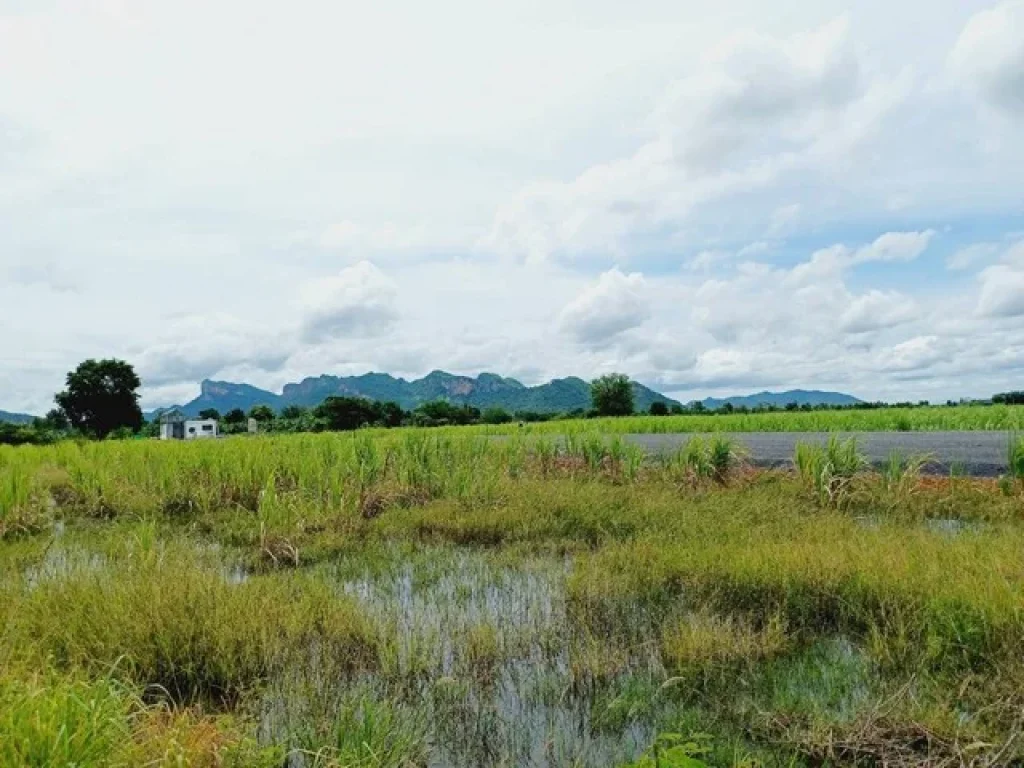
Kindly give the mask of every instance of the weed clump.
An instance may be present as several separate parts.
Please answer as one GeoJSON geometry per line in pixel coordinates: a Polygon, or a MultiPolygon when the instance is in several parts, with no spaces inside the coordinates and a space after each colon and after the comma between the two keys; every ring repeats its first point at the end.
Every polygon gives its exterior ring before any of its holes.
{"type": "Polygon", "coordinates": [[[63,669],[82,669],[103,675],[113,670],[157,696],[165,695],[178,704],[199,701],[229,703],[264,681],[273,672],[315,654],[325,654],[342,669],[370,665],[375,654],[372,630],[351,601],[333,595],[322,582],[287,574],[251,578],[234,585],[219,571],[205,566],[183,550],[159,550],[132,552],[124,559],[107,563],[101,570],[81,564],[62,576],[6,590],[4,641],[14,654],[39,663],[48,660],[63,669]]]}
{"type": "Polygon", "coordinates": [[[661,640],[661,652],[667,668],[673,673],[679,675],[699,673],[706,678],[719,669],[751,665],[784,652],[791,644],[786,634],[784,620],[777,615],[757,622],[741,614],[714,614],[703,610],[685,616],[663,628],[661,640]]]}
{"type": "Polygon", "coordinates": [[[825,446],[802,442],[797,443],[794,459],[794,463],[803,482],[814,494],[819,504],[824,507],[841,508],[850,500],[853,481],[857,473],[866,467],[867,463],[863,455],[858,451],[856,438],[852,437],[843,440],[833,433],[825,446]]]}
{"type": "Polygon", "coordinates": [[[726,482],[742,458],[742,453],[731,439],[720,435],[708,438],[697,436],[690,438],[685,445],[681,447],[671,463],[671,468],[676,476],[691,483],[697,483],[710,480],[722,484],[726,482]]]}

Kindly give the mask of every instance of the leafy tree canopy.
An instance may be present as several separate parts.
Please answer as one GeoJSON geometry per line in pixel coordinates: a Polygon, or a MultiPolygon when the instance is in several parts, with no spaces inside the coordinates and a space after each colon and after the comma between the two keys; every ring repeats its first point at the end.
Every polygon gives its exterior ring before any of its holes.
{"type": "MultiPolygon", "coordinates": [[[[325,399],[321,405],[316,408],[315,413],[317,417],[323,421],[329,430],[354,430],[366,425],[379,423],[385,420],[385,406],[397,408],[401,415],[401,410],[398,406],[392,403],[383,404],[357,397],[332,396],[325,399]]],[[[401,422],[400,414],[397,423],[401,422]]]]}
{"type": "Polygon", "coordinates": [[[213,408],[208,408],[200,411],[198,415],[200,419],[207,419],[220,420],[221,415],[217,409],[213,408]]]}
{"type": "Polygon", "coordinates": [[[302,406],[296,405],[290,405],[283,408],[280,413],[281,417],[285,419],[298,419],[307,414],[308,410],[302,406]]]}
{"type": "Polygon", "coordinates": [[[620,373],[610,373],[593,381],[591,385],[591,397],[594,410],[601,416],[621,416],[633,414],[634,409],[634,398],[632,384],[628,376],[620,373]]]}
{"type": "Polygon", "coordinates": [[[246,414],[241,408],[235,408],[228,411],[224,416],[225,423],[232,424],[240,424],[246,421],[246,414]]]}
{"type": "Polygon", "coordinates": [[[503,424],[511,422],[514,418],[512,414],[500,407],[492,407],[484,410],[481,416],[481,420],[487,424],[503,424]]]}
{"type": "Polygon", "coordinates": [[[436,400],[419,405],[414,412],[414,420],[418,423],[425,426],[449,424],[455,424],[462,425],[476,422],[481,416],[479,409],[468,405],[456,405],[444,400],[436,400]]]}
{"type": "Polygon", "coordinates": [[[1024,404],[1024,391],[1013,391],[994,395],[992,398],[993,403],[1010,404],[1024,404]]]}
{"type": "Polygon", "coordinates": [[[264,405],[256,405],[249,412],[249,417],[261,422],[272,421],[276,415],[270,406],[264,405]]]}
{"type": "Polygon", "coordinates": [[[132,366],[124,361],[113,359],[94,360],[88,359],[66,375],[66,389],[55,396],[55,400],[71,426],[85,433],[101,439],[122,426],[136,432],[142,425],[142,414],[138,402],[137,390],[141,383],[132,366]]]}

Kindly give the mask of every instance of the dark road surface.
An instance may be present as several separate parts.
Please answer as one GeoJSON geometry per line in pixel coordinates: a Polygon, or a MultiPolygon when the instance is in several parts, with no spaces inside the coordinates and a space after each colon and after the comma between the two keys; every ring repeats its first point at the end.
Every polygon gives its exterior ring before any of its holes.
{"type": "MultiPolygon", "coordinates": [[[[952,469],[961,474],[991,477],[1006,473],[1008,465],[1008,448],[1012,433],[1004,432],[965,431],[961,432],[881,432],[841,433],[841,437],[856,436],[859,449],[873,465],[883,464],[894,450],[906,457],[928,454],[931,460],[924,471],[934,474],[948,474],[952,469]]],[[[826,443],[829,437],[827,433],[758,432],[754,433],[731,433],[727,435],[746,449],[750,461],[759,466],[774,467],[791,466],[796,444],[800,442],[826,443]]],[[[690,434],[631,434],[624,437],[628,441],[642,446],[651,453],[674,451],[694,436],[690,434]]]]}

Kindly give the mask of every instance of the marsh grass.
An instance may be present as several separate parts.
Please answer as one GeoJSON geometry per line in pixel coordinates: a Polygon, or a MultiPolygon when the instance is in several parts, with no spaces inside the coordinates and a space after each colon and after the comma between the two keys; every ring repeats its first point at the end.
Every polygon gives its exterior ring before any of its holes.
{"type": "Polygon", "coordinates": [[[260,768],[280,765],[284,754],[278,749],[261,747],[229,718],[209,716],[145,703],[135,689],[112,678],[88,679],[51,674],[33,674],[20,679],[7,676],[0,680],[0,766],[80,766],[84,768],[107,768],[111,766],[229,766],[260,768]]]}
{"type": "Polygon", "coordinates": [[[4,586],[2,645],[15,660],[71,670],[83,669],[94,674],[114,674],[144,688],[148,695],[182,704],[204,701],[227,704],[264,682],[271,673],[298,657],[327,652],[351,669],[373,662],[375,640],[353,605],[330,592],[323,584],[303,577],[261,577],[232,585],[222,571],[208,566],[185,547],[159,547],[151,551],[132,550],[96,569],[86,559],[52,578],[10,579],[4,586]]]}
{"type": "Polygon", "coordinates": [[[51,743],[55,765],[84,739],[90,764],[277,765],[303,766],[616,765],[638,760],[660,733],[708,734],[709,765],[756,759],[762,765],[871,761],[926,764],[969,753],[978,762],[1018,758],[1012,746],[1024,683],[1018,648],[1024,640],[1024,502],[1018,482],[1004,495],[995,481],[922,476],[923,458],[893,457],[880,473],[868,471],[853,441],[799,448],[796,473],[745,469],[738,446],[720,435],[693,438],[678,454],[650,461],[623,438],[595,433],[588,424],[560,440],[528,432],[498,441],[450,430],[261,437],[187,445],[146,442],[75,444],[0,450],[0,722],[25,750],[51,743]]]}
{"type": "Polygon", "coordinates": [[[755,622],[742,615],[717,615],[702,611],[684,616],[664,628],[661,639],[662,656],[668,668],[676,675],[698,674],[707,679],[713,676],[717,669],[738,664],[749,665],[783,654],[791,643],[786,633],[784,620],[777,616],[755,622]]]}

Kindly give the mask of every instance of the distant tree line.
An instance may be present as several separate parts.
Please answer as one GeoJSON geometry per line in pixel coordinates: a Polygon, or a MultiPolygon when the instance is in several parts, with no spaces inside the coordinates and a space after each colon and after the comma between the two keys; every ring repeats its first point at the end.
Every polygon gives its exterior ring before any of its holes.
{"type": "MultiPolygon", "coordinates": [[[[584,411],[562,414],[537,413],[526,411],[511,412],[499,407],[480,409],[469,405],[455,404],[442,400],[426,402],[410,410],[403,409],[398,403],[374,401],[359,397],[331,396],[314,408],[295,405],[286,406],[276,413],[269,406],[258,405],[246,412],[239,408],[220,414],[215,408],[200,411],[199,418],[219,420],[222,434],[234,434],[248,432],[248,419],[255,419],[261,432],[300,432],[345,431],[368,427],[390,428],[404,426],[431,427],[435,426],[547,421],[558,418],[579,418],[587,415],[584,411]]],[[[159,431],[158,422],[145,425],[143,432],[155,436],[159,431]]]]}
{"type": "MultiPolygon", "coordinates": [[[[433,426],[483,424],[527,423],[553,420],[633,415],[635,411],[633,384],[625,374],[611,373],[594,380],[591,385],[591,408],[557,413],[510,411],[500,407],[483,408],[440,400],[423,403],[407,411],[396,402],[379,402],[357,397],[331,396],[312,409],[291,404],[277,413],[267,405],[256,405],[247,412],[237,407],[223,414],[212,408],[199,412],[199,418],[218,420],[223,434],[246,433],[249,419],[255,419],[263,432],[295,432],[348,431],[366,427],[433,426]]],[[[138,404],[140,380],[130,364],[116,359],[95,360],[89,359],[67,374],[65,389],[54,397],[57,408],[25,425],[0,423],[0,444],[43,444],[69,438],[92,439],[121,439],[131,437],[156,437],[159,433],[159,417],[146,422],[138,404]]],[[[647,412],[654,417],[678,414],[742,414],[784,411],[866,410],[896,407],[909,408],[928,406],[928,401],[892,403],[864,402],[847,405],[818,405],[791,403],[781,406],[762,404],[752,408],[726,403],[713,411],[697,400],[685,405],[654,401],[647,412]]],[[[997,404],[1024,405],[1024,390],[996,394],[989,400],[946,401],[948,406],[997,404]]]]}
{"type": "Polygon", "coordinates": [[[996,394],[992,398],[992,403],[1007,404],[1019,405],[1024,404],[1024,391],[1013,391],[1009,392],[996,394]]]}

